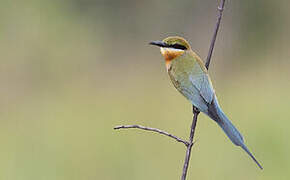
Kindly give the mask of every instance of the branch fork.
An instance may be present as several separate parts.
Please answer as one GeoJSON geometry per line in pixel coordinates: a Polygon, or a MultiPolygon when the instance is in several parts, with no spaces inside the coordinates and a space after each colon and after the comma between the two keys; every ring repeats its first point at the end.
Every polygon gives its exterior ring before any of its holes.
{"type": "Polygon", "coordinates": [[[120,125],[122,126],[118,126],[114,127],[114,130],[123,129],[128,129],[133,128],[140,129],[142,130],[155,132],[169,137],[174,139],[178,142],[180,142],[184,144],[184,145],[188,147],[190,144],[191,143],[180,138],[165,131],[155,128],[147,127],[139,125],[120,125]]]}

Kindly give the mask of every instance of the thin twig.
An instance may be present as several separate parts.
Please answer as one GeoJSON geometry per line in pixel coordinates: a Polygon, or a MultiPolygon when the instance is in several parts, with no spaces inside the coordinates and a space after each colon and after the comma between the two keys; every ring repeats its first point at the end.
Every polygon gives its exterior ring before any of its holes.
{"type": "MultiPolygon", "coordinates": [[[[187,148],[183,169],[181,180],[185,180],[186,178],[188,168],[191,152],[191,150],[193,145],[192,141],[193,143],[194,134],[198,117],[199,113],[198,109],[193,106],[192,105],[193,111],[193,120],[191,128],[189,142],[189,146],[187,146],[187,148]]],[[[223,11],[224,10],[225,0],[221,0],[219,5],[218,8],[219,13],[214,32],[211,42],[207,57],[205,66],[208,70],[210,64],[213,51],[214,48],[217,35],[219,29],[223,11]]]]}
{"type": "Polygon", "coordinates": [[[189,162],[191,154],[192,147],[193,145],[193,141],[195,130],[196,125],[197,121],[198,114],[200,113],[193,105],[193,119],[190,132],[189,141],[189,145],[187,147],[185,159],[183,169],[181,180],[185,180],[186,178],[189,162]]]}
{"type": "Polygon", "coordinates": [[[118,126],[114,127],[115,130],[120,129],[127,129],[134,128],[141,129],[147,131],[152,131],[169,137],[174,139],[178,142],[182,142],[186,146],[188,147],[189,146],[189,142],[186,141],[176,136],[162,130],[156,128],[146,127],[139,125],[120,125],[122,126],[118,126]]]}
{"type": "Polygon", "coordinates": [[[220,24],[222,17],[223,9],[224,11],[225,0],[221,0],[220,3],[220,5],[218,7],[219,15],[218,13],[218,18],[216,24],[215,29],[211,42],[208,54],[206,61],[206,64],[205,65],[208,70],[210,63],[214,47],[216,39],[220,24]]]}

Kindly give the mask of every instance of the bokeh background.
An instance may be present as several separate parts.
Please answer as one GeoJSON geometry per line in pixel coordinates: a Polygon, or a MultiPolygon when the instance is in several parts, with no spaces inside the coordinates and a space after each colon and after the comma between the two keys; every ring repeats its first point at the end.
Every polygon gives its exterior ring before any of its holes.
{"type": "MultiPolygon", "coordinates": [[[[216,19],[218,1],[214,0],[161,0],[157,1],[153,0],[61,0],[1,0],[0,13],[0,143],[0,179],[7,180],[138,180],[180,179],[185,153],[185,147],[169,138],[151,133],[135,130],[114,131],[112,127],[122,124],[139,124],[162,129],[184,138],[188,137],[192,114],[190,104],[174,88],[169,81],[162,58],[157,48],[148,45],[149,41],[162,39],[170,35],[182,35],[191,42],[192,48],[205,60],[216,19]]],[[[289,1],[253,0],[234,1],[228,0],[226,6],[210,69],[210,73],[221,105],[226,113],[243,134],[248,146],[265,167],[261,172],[248,156],[239,148],[233,146],[216,124],[204,115],[200,115],[195,136],[196,143],[193,150],[187,179],[218,179],[257,180],[290,179],[290,130],[290,78],[290,54],[289,43],[290,20],[289,1]]]]}

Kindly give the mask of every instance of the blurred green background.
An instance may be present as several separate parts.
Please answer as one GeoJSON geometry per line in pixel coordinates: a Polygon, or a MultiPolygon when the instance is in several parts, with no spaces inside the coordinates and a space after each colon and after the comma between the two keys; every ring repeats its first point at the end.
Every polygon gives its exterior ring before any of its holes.
{"type": "MultiPolygon", "coordinates": [[[[158,0],[137,1],[129,0],[11,0],[0,0],[0,84],[0,180],[91,180],[95,179],[110,180],[141,180],[180,179],[185,153],[185,146],[163,136],[137,130],[114,131],[112,127],[122,124],[139,124],[162,129],[184,138],[188,137],[192,114],[190,104],[174,88],[169,81],[162,58],[157,48],[148,45],[149,41],[162,39],[170,35],[178,35],[183,36],[190,41],[193,49],[205,60],[216,19],[218,1],[214,0],[158,0]]],[[[289,42],[290,20],[289,1],[254,0],[234,1],[228,0],[226,6],[210,69],[210,73],[221,105],[225,112],[244,135],[247,145],[264,166],[264,170],[260,171],[248,156],[240,148],[234,147],[218,126],[204,115],[199,116],[195,139],[197,141],[193,149],[188,175],[188,179],[255,180],[290,179],[290,145],[289,140],[290,108],[290,60],[289,42]]]]}

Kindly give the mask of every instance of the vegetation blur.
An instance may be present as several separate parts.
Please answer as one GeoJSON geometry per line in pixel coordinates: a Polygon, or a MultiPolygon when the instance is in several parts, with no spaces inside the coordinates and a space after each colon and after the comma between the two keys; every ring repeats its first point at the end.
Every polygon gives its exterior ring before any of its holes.
{"type": "MultiPolygon", "coordinates": [[[[192,115],[190,103],[175,90],[167,76],[164,61],[157,49],[148,45],[151,40],[160,40],[170,35],[181,35],[190,41],[193,49],[205,60],[216,20],[218,1],[212,0],[156,1],[110,0],[25,0],[1,0],[0,13],[0,60],[0,99],[0,180],[94,180],[141,180],[180,179],[185,153],[184,145],[166,137],[138,130],[128,130],[114,131],[112,127],[122,124],[138,124],[162,129],[183,138],[188,138],[192,115]]],[[[289,62],[290,1],[252,0],[234,1],[228,0],[226,5],[211,64],[209,70],[221,107],[243,134],[247,145],[264,167],[263,171],[259,170],[249,157],[239,148],[234,146],[215,123],[203,114],[199,117],[188,175],[188,179],[253,180],[290,179],[290,130],[290,79],[289,62]]]]}

